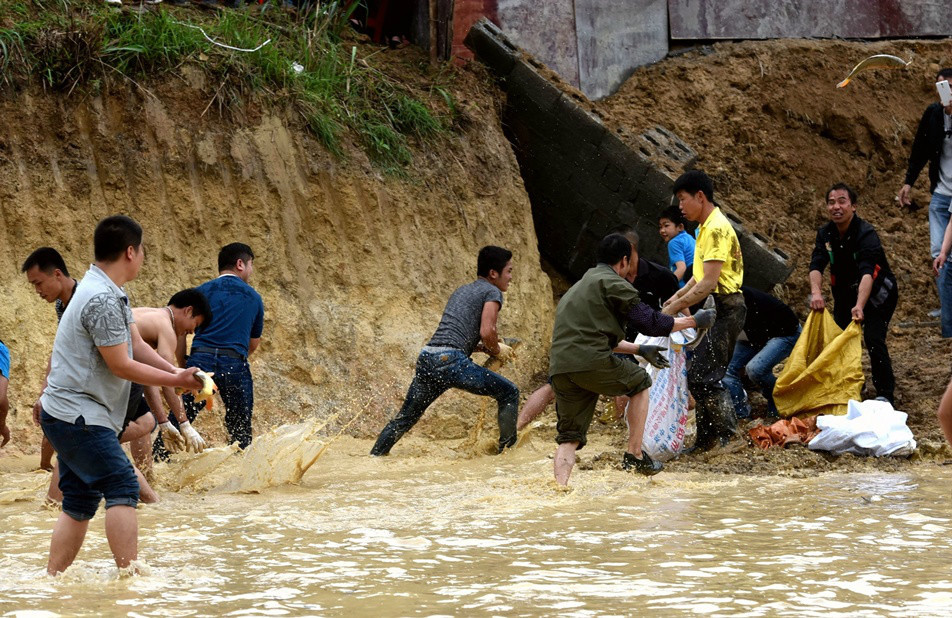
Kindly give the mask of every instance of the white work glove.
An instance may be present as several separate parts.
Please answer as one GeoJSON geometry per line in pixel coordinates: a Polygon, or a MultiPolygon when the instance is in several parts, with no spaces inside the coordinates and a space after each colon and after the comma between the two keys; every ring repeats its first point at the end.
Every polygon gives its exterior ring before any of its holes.
{"type": "Polygon", "coordinates": [[[183,451],[186,447],[186,441],[178,430],[172,425],[170,420],[159,424],[159,428],[163,433],[163,439],[166,449],[171,453],[175,453],[183,451]]]}
{"type": "Polygon", "coordinates": [[[187,420],[186,422],[180,424],[180,429],[185,441],[187,451],[193,453],[201,453],[205,447],[205,441],[187,420]]]}
{"type": "Polygon", "coordinates": [[[493,355],[493,357],[502,363],[506,363],[513,359],[514,355],[513,348],[506,344],[500,341],[499,343],[498,341],[499,351],[497,354],[493,355]]]}

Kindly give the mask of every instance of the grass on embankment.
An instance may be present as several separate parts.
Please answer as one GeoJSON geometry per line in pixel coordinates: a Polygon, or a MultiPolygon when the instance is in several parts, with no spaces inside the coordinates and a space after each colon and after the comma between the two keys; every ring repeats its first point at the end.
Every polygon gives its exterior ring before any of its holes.
{"type": "Polygon", "coordinates": [[[346,41],[349,13],[342,2],[326,2],[298,16],[266,3],[239,10],[223,9],[217,12],[159,5],[153,10],[115,10],[100,0],[6,0],[0,4],[0,88],[9,89],[40,81],[44,87],[72,94],[98,88],[104,80],[152,78],[192,61],[206,72],[212,85],[208,105],[223,110],[257,95],[291,103],[304,119],[308,128],[331,152],[342,156],[342,140],[349,133],[355,136],[374,164],[393,173],[411,163],[411,141],[427,142],[449,128],[453,121],[454,103],[446,88],[436,86],[416,91],[377,70],[364,60],[357,44],[346,41]],[[229,50],[209,42],[199,28],[220,44],[251,50],[270,39],[270,43],[253,52],[229,50]]]}

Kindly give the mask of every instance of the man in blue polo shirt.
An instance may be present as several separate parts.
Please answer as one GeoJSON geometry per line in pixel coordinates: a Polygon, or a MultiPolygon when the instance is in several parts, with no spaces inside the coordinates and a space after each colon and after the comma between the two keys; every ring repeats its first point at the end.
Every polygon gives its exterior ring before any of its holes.
{"type": "MultiPolygon", "coordinates": [[[[261,297],[248,281],[253,271],[254,253],[248,245],[241,243],[231,243],[220,250],[218,257],[219,277],[200,285],[197,289],[205,295],[215,318],[208,327],[203,326],[197,329],[185,367],[200,367],[207,372],[214,372],[214,378],[226,410],[224,421],[231,442],[237,441],[242,450],[251,444],[252,437],[253,383],[247,358],[258,348],[263,330],[264,306],[261,297]]],[[[183,397],[188,418],[192,422],[205,403],[196,403],[190,393],[183,397]]]]}

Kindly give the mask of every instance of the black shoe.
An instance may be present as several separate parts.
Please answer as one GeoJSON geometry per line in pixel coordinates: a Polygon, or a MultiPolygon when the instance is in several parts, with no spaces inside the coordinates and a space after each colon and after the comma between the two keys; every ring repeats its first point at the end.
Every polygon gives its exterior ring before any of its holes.
{"type": "Polygon", "coordinates": [[[500,439],[498,445],[497,454],[501,454],[507,449],[512,448],[516,444],[518,435],[514,434],[506,439],[500,439]]]}
{"type": "Polygon", "coordinates": [[[634,470],[646,476],[651,476],[656,474],[663,470],[663,463],[653,461],[647,453],[643,451],[641,460],[637,458],[631,453],[626,452],[623,457],[622,469],[628,471],[634,470]]]}

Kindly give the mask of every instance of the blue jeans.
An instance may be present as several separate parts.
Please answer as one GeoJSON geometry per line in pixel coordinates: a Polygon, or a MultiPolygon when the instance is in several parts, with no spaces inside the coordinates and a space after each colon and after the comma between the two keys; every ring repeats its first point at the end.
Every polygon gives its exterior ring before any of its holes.
{"type": "Polygon", "coordinates": [[[939,255],[945,231],[950,219],[950,213],[949,208],[952,203],[952,196],[948,196],[937,193],[933,193],[929,207],[929,222],[931,255],[933,259],[939,255]]]}
{"type": "MultiPolygon", "coordinates": [[[[201,352],[190,355],[186,363],[186,367],[198,367],[206,373],[214,372],[214,380],[219,390],[219,394],[225,407],[224,424],[229,436],[229,442],[238,442],[239,447],[243,449],[248,447],[252,441],[253,385],[253,381],[247,360],[225,356],[218,356],[201,352]]],[[[186,413],[190,423],[205,406],[205,402],[196,403],[191,393],[187,393],[183,397],[186,413]]]]}
{"type": "Polygon", "coordinates": [[[937,282],[941,315],[941,337],[948,338],[952,337],[952,262],[947,261],[940,267],[937,282]]]}
{"type": "Polygon", "coordinates": [[[372,455],[386,455],[400,438],[420,419],[427,408],[442,394],[451,388],[457,388],[474,394],[494,397],[498,405],[497,417],[500,431],[499,452],[515,443],[519,396],[519,390],[511,381],[475,363],[461,350],[446,349],[438,352],[421,351],[416,364],[416,371],[401,410],[383,429],[371,451],[372,455]]]}
{"type": "Polygon", "coordinates": [[[139,497],[139,484],[132,465],[119,443],[116,434],[111,428],[87,424],[81,415],[74,424],[60,420],[43,411],[41,415],[41,429],[56,451],[60,477],[59,487],[63,494],[63,513],[78,521],[90,520],[95,514],[100,501],[105,497],[107,509],[117,505],[136,507],[139,497]]]}
{"type": "MultiPolygon", "coordinates": [[[[253,381],[247,360],[199,352],[190,355],[186,363],[186,367],[198,367],[206,373],[215,372],[213,378],[225,407],[224,424],[231,442],[238,442],[239,447],[243,449],[248,447],[252,441],[253,381]]],[[[191,392],[182,395],[187,419],[192,423],[197,416],[199,411],[205,408],[205,402],[196,402],[191,392]]],[[[168,454],[160,434],[153,443],[153,455],[158,460],[168,460],[168,454]]],[[[171,413],[168,420],[177,428],[178,420],[171,413]]]]}
{"type": "Polygon", "coordinates": [[[789,356],[799,336],[799,328],[798,335],[770,338],[763,348],[759,348],[746,341],[740,341],[736,343],[731,361],[724,377],[723,382],[729,392],[739,418],[749,418],[751,410],[741,377],[741,372],[746,371],[748,377],[760,390],[767,402],[768,416],[779,416],[772,395],[776,380],[772,369],[789,356]]]}

